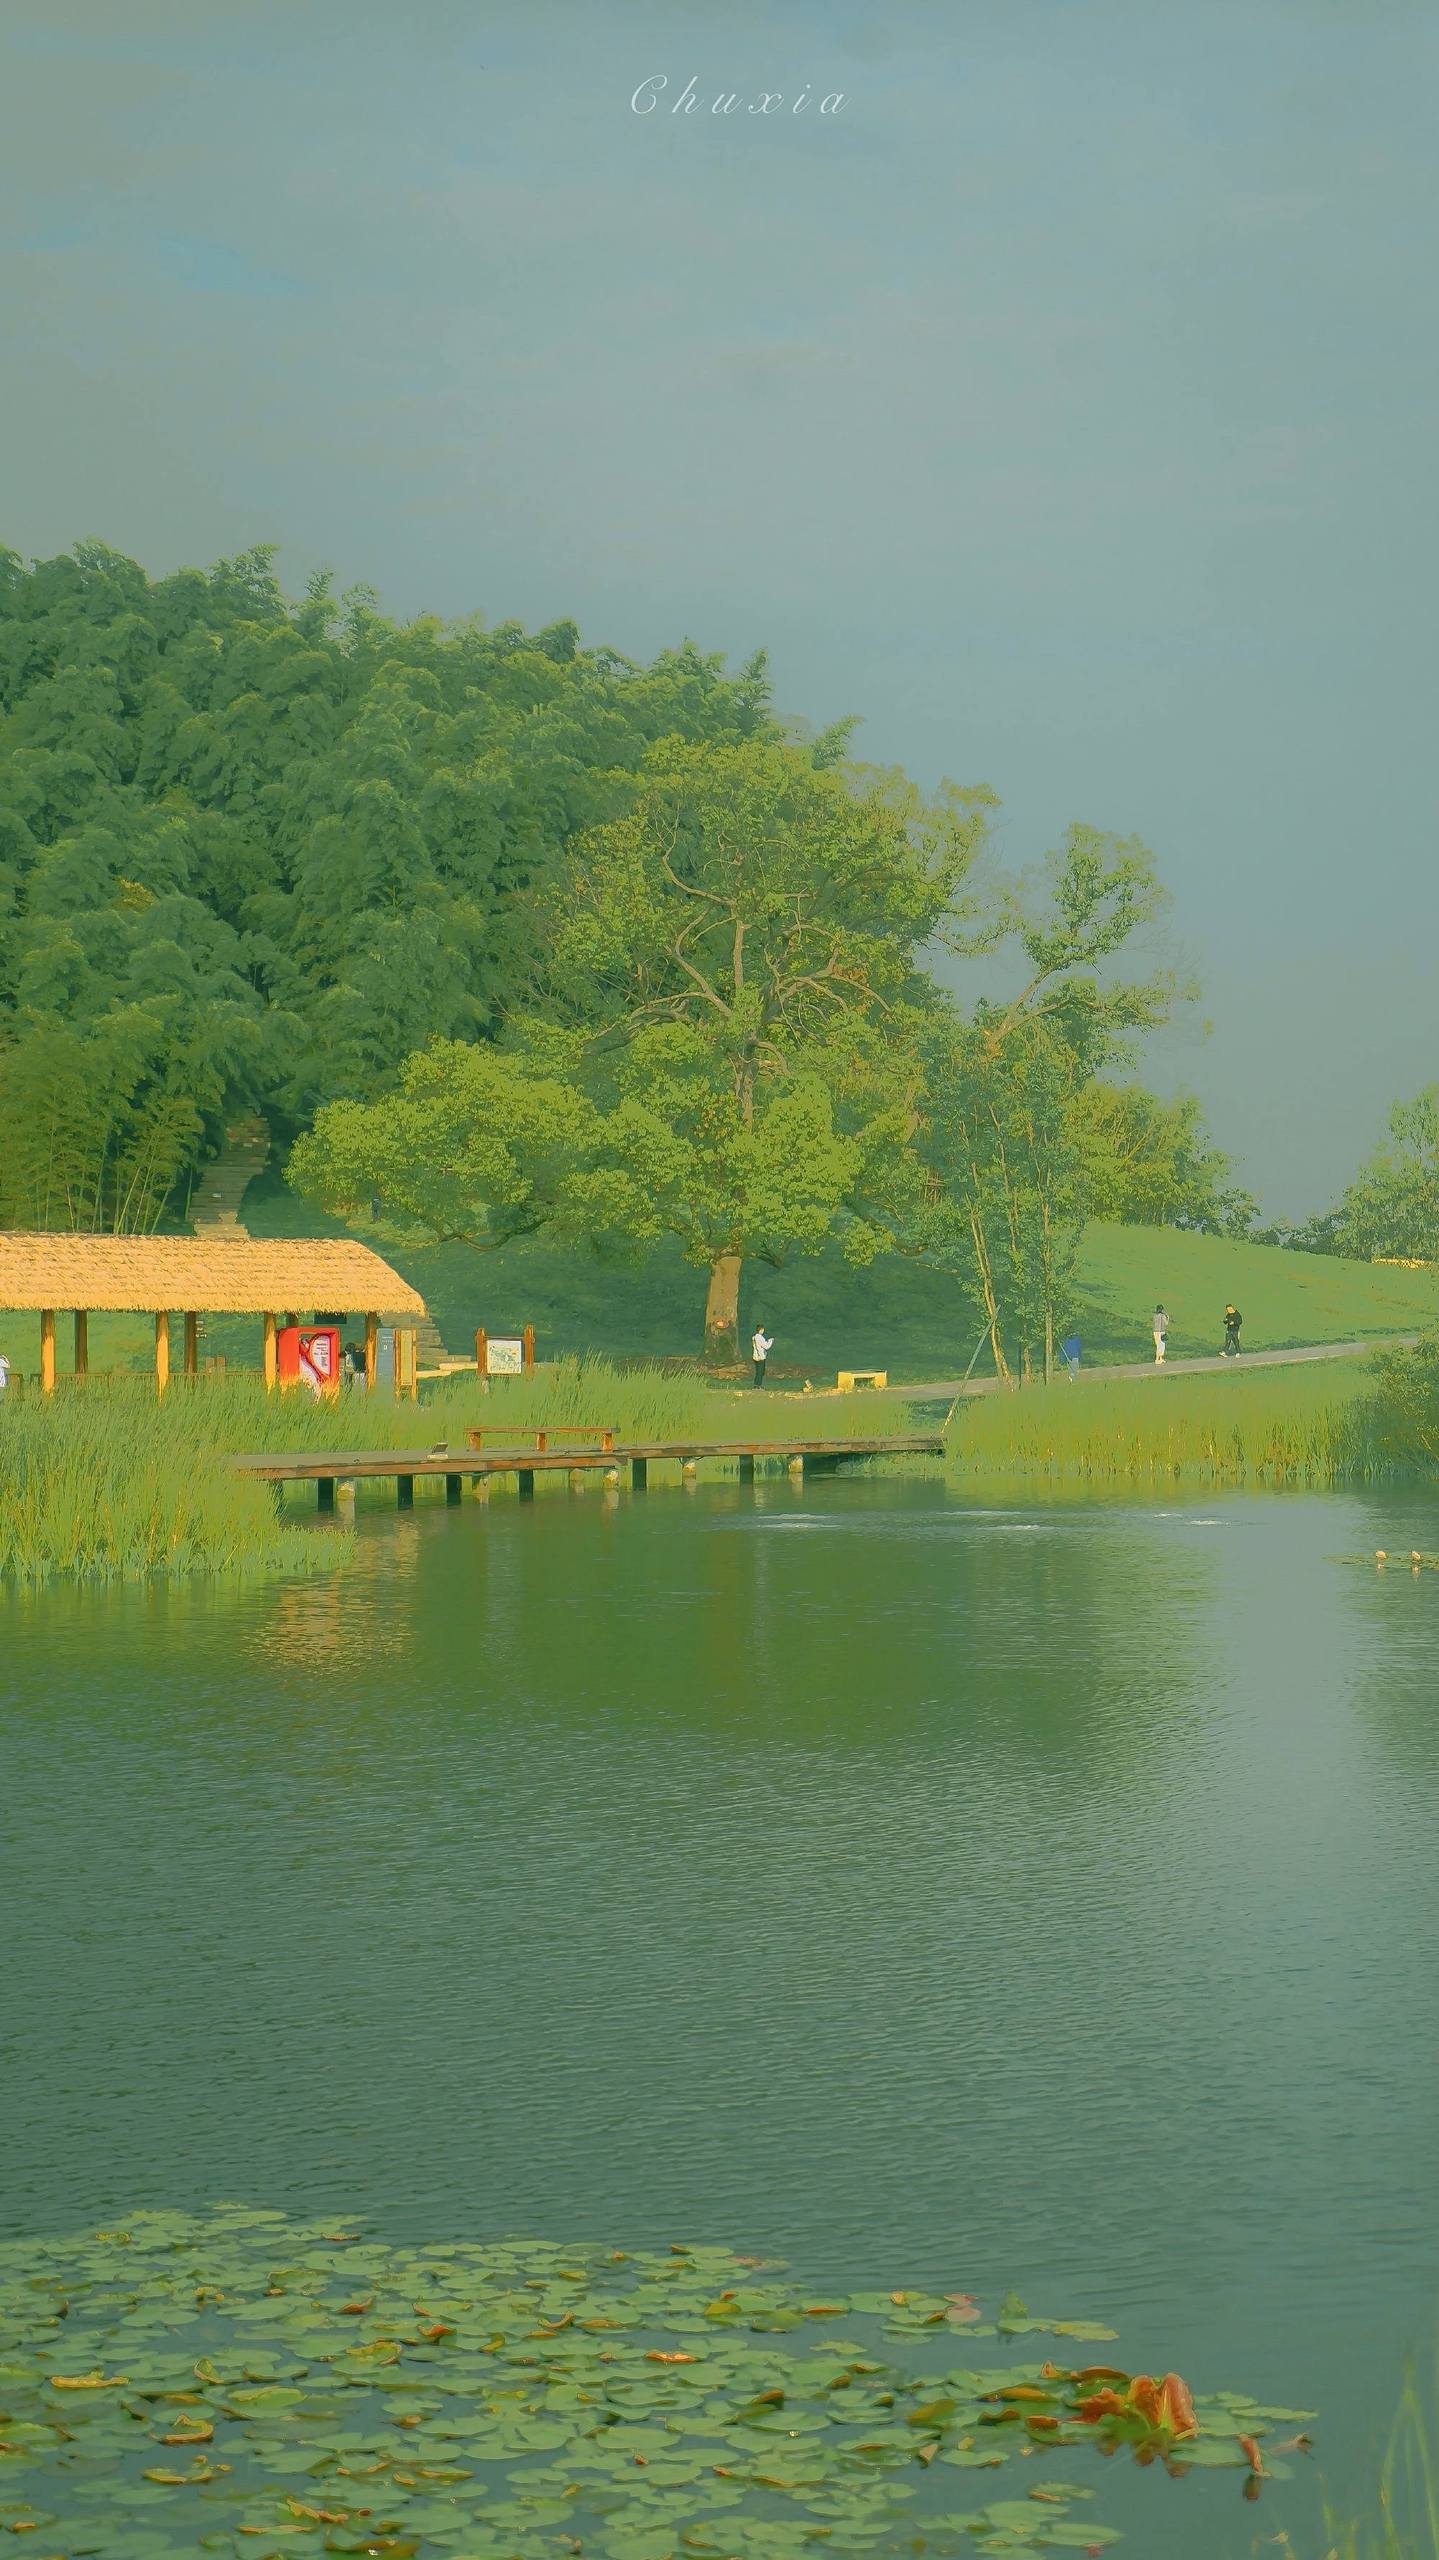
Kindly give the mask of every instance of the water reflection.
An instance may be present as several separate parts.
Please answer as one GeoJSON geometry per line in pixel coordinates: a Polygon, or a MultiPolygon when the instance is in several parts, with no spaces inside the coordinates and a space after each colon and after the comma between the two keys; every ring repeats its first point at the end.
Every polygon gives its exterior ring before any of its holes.
{"type": "MultiPolygon", "coordinates": [[[[1439,1974],[1424,1960],[1439,1914],[1431,1838],[1439,1762],[1429,1638],[1439,1581],[1384,1591],[1335,1555],[1439,1534],[1366,1505],[1294,1498],[1178,1506],[974,1506],[927,1488],[777,1483],[631,1498],[361,1512],[356,1570],[331,1582],[44,1596],[3,1610],[8,2096],[0,2126],[0,2188],[11,2227],[69,2228],[148,2202],[203,2205],[220,2194],[377,2217],[392,2236],[577,2231],[639,2241],[708,2237],[796,2258],[818,2284],[941,2280],[1111,2316],[1132,2356],[1326,2410],[1325,2456],[1338,2482],[1388,2408],[1406,2337],[1427,2334],[1439,2265],[1439,1974]]],[[[1199,2487],[1165,2549],[1216,2560],[1249,2544],[1199,2487]]]]}

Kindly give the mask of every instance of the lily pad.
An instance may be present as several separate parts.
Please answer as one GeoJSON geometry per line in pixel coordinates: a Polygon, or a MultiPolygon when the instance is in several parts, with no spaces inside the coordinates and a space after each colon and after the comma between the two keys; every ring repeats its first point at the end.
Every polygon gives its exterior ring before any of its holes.
{"type": "Polygon", "coordinates": [[[392,2249],[345,2226],[224,2208],[205,2218],[137,2213],[122,2233],[0,2245],[0,2473],[33,2499],[0,2519],[79,2560],[177,2560],[198,2549],[254,2559],[325,2551],[385,2560],[555,2560],[578,2546],[604,2560],[886,2557],[918,2543],[954,2554],[967,2536],[988,2555],[1103,2545],[1111,2530],[1068,2511],[1088,2491],[1048,2470],[1053,2442],[1138,2455],[1161,2502],[1169,2469],[1251,2467],[1243,2444],[1290,2417],[1233,2393],[1191,2403],[1183,2385],[1099,2367],[1019,2362],[1013,2343],[1037,2331],[1079,2340],[1109,2336],[1097,2323],[1042,2318],[1011,2294],[987,2323],[969,2294],[908,2288],[840,2297],[714,2247],[624,2252],[534,2240],[392,2249]],[[1018,2490],[963,2518],[939,2515],[947,2471],[1005,2468],[1018,2490]],[[933,2345],[956,2346],[956,2310],[968,2341],[999,2332],[991,2367],[937,2372],[933,2345]]]}

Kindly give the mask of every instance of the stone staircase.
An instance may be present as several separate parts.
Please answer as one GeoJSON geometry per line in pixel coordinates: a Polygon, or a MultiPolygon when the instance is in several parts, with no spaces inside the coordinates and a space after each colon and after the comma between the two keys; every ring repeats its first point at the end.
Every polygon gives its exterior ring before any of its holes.
{"type": "Polygon", "coordinates": [[[221,1154],[202,1167],[190,1203],[190,1220],[197,1236],[230,1237],[245,1234],[238,1215],[249,1182],[265,1170],[270,1156],[270,1137],[264,1122],[257,1117],[248,1117],[227,1128],[221,1154]]]}
{"type": "Polygon", "coordinates": [[[416,1327],[416,1360],[418,1369],[422,1372],[436,1370],[445,1366],[451,1366],[464,1359],[473,1360],[473,1345],[466,1353],[455,1353],[447,1347],[433,1318],[427,1316],[416,1327]]]}

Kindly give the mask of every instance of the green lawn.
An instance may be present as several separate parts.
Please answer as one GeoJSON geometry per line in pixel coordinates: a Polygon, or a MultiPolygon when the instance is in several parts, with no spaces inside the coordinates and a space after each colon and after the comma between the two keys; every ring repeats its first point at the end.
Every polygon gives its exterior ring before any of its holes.
{"type": "MultiPolygon", "coordinates": [[[[1243,1340],[1252,1350],[1414,1333],[1439,1325],[1439,1275],[1364,1265],[1184,1233],[1095,1223],[1088,1231],[1077,1277],[1075,1321],[1087,1363],[1150,1357],[1150,1311],[1162,1297],[1171,1315],[1171,1356],[1218,1352],[1224,1304],[1232,1296],[1245,1318],[1243,1340]]],[[[469,1346],[478,1323],[497,1333],[535,1323],[542,1358],[596,1349],[621,1358],[693,1357],[699,1350],[705,1279],[670,1251],[633,1270],[606,1265],[531,1242],[488,1255],[456,1246],[416,1249],[373,1240],[424,1293],[446,1342],[457,1352],[469,1346]]],[[[773,1366],[831,1379],[837,1367],[884,1367],[897,1381],[952,1376],[970,1360],[978,1325],[952,1284],[893,1260],[856,1272],[834,1251],[774,1273],[754,1264],[745,1274],[741,1312],[746,1330],[762,1320],[777,1343],[773,1366]]],[[[248,1194],[244,1216],[257,1233],[335,1232],[270,1176],[248,1194]]]]}
{"type": "MultiPolygon", "coordinates": [[[[1161,1297],[1171,1316],[1171,1356],[1213,1353],[1221,1347],[1224,1301],[1232,1296],[1244,1314],[1244,1343],[1250,1350],[1418,1332],[1439,1326],[1439,1274],[1363,1265],[1160,1229],[1093,1225],[1078,1270],[1073,1322],[1087,1364],[1148,1358],[1150,1310],[1161,1297]]],[[[672,1251],[632,1270],[526,1243],[489,1255],[458,1246],[417,1248],[365,1234],[423,1293],[450,1349],[468,1350],[477,1325],[508,1333],[534,1322],[542,1359],[595,1351],[634,1361],[694,1357],[700,1344],[704,1280],[672,1251]]],[[[956,1375],[969,1361],[978,1327],[958,1292],[943,1280],[893,1261],[855,1272],[832,1253],[773,1272],[754,1265],[746,1272],[741,1313],[746,1330],[762,1320],[777,1340],[773,1371],[830,1383],[839,1367],[886,1367],[896,1382],[956,1375]]],[[[251,1186],[243,1209],[247,1225],[258,1235],[342,1233],[269,1175],[251,1186]]],[[[91,1322],[93,1365],[149,1364],[154,1334],[146,1319],[116,1317],[91,1322]]],[[[213,1318],[205,1323],[201,1347],[245,1366],[259,1363],[259,1321],[213,1318]]],[[[0,1348],[25,1373],[38,1366],[38,1319],[0,1316],[0,1348]]],[[[67,1329],[61,1324],[61,1364],[68,1365],[67,1329]]],[[[988,1373],[987,1351],[975,1374],[988,1373]]]]}

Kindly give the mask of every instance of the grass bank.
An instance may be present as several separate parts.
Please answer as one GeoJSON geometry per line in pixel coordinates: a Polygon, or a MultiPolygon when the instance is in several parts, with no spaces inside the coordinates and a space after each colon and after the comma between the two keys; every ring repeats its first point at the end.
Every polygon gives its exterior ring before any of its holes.
{"type": "Polygon", "coordinates": [[[322,1538],[281,1520],[269,1487],[230,1474],[220,1460],[211,1413],[199,1395],[173,1394],[160,1403],[152,1388],[123,1380],[106,1393],[74,1392],[45,1401],[7,1397],[0,1404],[0,1579],[31,1581],[57,1576],[125,1579],[195,1572],[221,1574],[310,1570],[342,1560],[353,1543],[343,1532],[322,1538]]]}
{"type": "Polygon", "coordinates": [[[1389,1480],[1407,1472],[1378,1426],[1371,1365],[1359,1360],[1315,1366],[1130,1381],[1077,1381],[965,1401],[952,1416],[947,1433],[946,1468],[952,1481],[1017,1477],[1034,1482],[1322,1487],[1389,1480]]]}
{"type": "MultiPolygon", "coordinates": [[[[785,1397],[709,1387],[701,1377],[570,1360],[484,1389],[474,1376],[425,1389],[421,1403],[348,1392],[333,1405],[300,1393],[267,1397],[259,1378],[241,1373],[176,1382],[162,1401],[144,1377],[121,1375],[62,1384],[51,1400],[31,1395],[0,1398],[0,1575],[15,1579],[315,1570],[346,1561],[353,1543],[343,1529],[302,1527],[273,1487],[231,1472],[225,1459],[239,1450],[427,1449],[443,1439],[460,1449],[471,1424],[521,1432],[569,1423],[611,1425],[623,1439],[782,1437],[802,1422],[803,1437],[820,1438],[903,1430],[910,1416],[905,1399],[891,1395],[785,1397]]],[[[369,1498],[392,1503],[394,1488],[381,1484],[369,1498]]]]}

